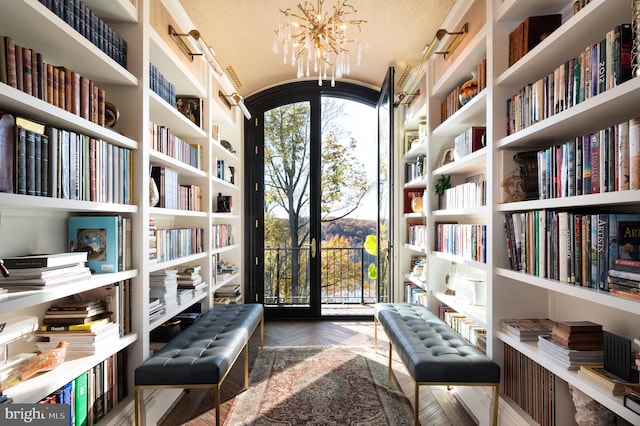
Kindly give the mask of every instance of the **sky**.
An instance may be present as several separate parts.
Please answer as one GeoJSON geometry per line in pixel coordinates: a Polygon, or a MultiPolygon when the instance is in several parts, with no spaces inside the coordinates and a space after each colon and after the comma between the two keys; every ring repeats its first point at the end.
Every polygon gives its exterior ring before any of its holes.
{"type": "MultiPolygon", "coordinates": [[[[377,178],[377,120],[376,109],[360,103],[347,100],[345,110],[346,114],[341,119],[342,125],[350,132],[352,137],[358,142],[357,151],[357,156],[366,167],[368,181],[376,182],[377,178]]],[[[365,198],[360,206],[351,216],[352,218],[377,220],[377,197],[375,191],[371,191],[365,198]]]]}

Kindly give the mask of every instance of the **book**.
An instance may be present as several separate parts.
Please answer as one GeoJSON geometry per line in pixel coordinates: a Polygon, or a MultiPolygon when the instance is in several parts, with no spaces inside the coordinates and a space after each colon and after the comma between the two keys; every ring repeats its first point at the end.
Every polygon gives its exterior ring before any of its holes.
{"type": "Polygon", "coordinates": [[[87,261],[87,252],[65,252],[63,253],[39,254],[3,258],[4,263],[7,268],[11,269],[56,267],[65,266],[73,266],[87,261]]]}
{"type": "Polygon", "coordinates": [[[118,232],[118,216],[70,216],[68,219],[68,242],[70,250],[86,250],[88,266],[96,273],[109,273],[118,272],[118,249],[120,236],[118,232]]]}
{"type": "Polygon", "coordinates": [[[620,396],[624,394],[624,387],[629,383],[606,370],[603,365],[581,365],[578,374],[589,378],[609,392],[611,395],[620,396]]]}
{"type": "MultiPolygon", "coordinates": [[[[15,118],[13,115],[0,111],[0,192],[14,193],[14,168],[15,156],[14,152],[15,148],[15,118]]],[[[4,49],[1,47],[0,51],[4,49]]]]}
{"type": "Polygon", "coordinates": [[[617,220],[617,240],[618,254],[617,258],[624,260],[629,260],[636,261],[640,260],[640,215],[618,215],[617,220]]]}
{"type": "Polygon", "coordinates": [[[624,396],[624,406],[628,408],[637,414],[640,415],[640,397],[634,394],[629,393],[625,393],[624,396]]]}
{"type": "MultiPolygon", "coordinates": [[[[57,318],[87,318],[95,316],[106,312],[105,306],[101,305],[87,310],[77,311],[52,311],[48,310],[44,315],[44,319],[50,319],[54,320],[57,318]]],[[[83,326],[91,325],[91,323],[83,324],[83,326]]]]}
{"type": "Polygon", "coordinates": [[[110,318],[112,314],[108,311],[84,317],[76,317],[54,316],[42,319],[42,325],[56,325],[60,326],[65,325],[75,325],[88,324],[100,319],[105,318],[110,318]]]}
{"type": "Polygon", "coordinates": [[[88,373],[84,372],[78,376],[73,380],[74,398],[74,420],[76,426],[88,426],[88,416],[87,418],[88,410],[88,373]]]}
{"type": "Polygon", "coordinates": [[[560,321],[556,323],[554,327],[554,331],[557,330],[560,332],[576,333],[583,332],[595,332],[602,331],[602,325],[589,321],[560,321]]]}
{"type": "Polygon", "coordinates": [[[550,334],[555,322],[545,318],[535,318],[533,319],[507,319],[501,320],[501,329],[514,337],[515,337],[522,341],[529,340],[537,340],[538,336],[550,334]]]}

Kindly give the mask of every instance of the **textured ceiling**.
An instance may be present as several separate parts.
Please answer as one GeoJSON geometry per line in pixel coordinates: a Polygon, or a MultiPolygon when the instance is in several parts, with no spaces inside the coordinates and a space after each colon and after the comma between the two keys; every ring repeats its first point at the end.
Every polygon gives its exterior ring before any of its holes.
{"type": "MultiPolygon", "coordinates": [[[[262,89],[295,79],[297,70],[290,65],[284,65],[282,54],[273,54],[273,36],[281,15],[279,9],[296,8],[296,4],[304,2],[293,0],[179,0],[195,25],[214,50],[219,63],[225,68],[231,64],[244,86],[238,91],[245,97],[262,89]]],[[[397,75],[401,74],[407,64],[414,65],[421,58],[423,50],[433,37],[456,0],[348,0],[357,10],[357,18],[367,20],[365,36],[370,48],[363,55],[361,64],[357,66],[352,61],[351,72],[346,78],[378,89],[389,66],[395,66],[397,75]]],[[[338,0],[325,0],[324,9],[328,10],[336,4],[338,0]]]]}

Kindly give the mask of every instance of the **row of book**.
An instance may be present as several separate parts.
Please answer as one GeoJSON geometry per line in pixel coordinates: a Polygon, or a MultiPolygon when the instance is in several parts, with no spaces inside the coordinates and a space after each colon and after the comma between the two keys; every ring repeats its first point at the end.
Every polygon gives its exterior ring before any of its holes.
{"type": "Polygon", "coordinates": [[[425,246],[427,239],[427,226],[423,224],[407,224],[407,243],[411,245],[423,247],[425,246]]]}
{"type": "Polygon", "coordinates": [[[197,185],[179,184],[179,173],[171,168],[160,166],[151,166],[151,176],[158,190],[159,195],[159,199],[156,206],[163,208],[196,211],[202,211],[202,188],[197,185]]]}
{"type": "Polygon", "coordinates": [[[119,33],[100,17],[88,6],[80,0],[39,0],[41,3],[99,49],[123,67],[127,68],[127,42],[119,33]]]}
{"type": "Polygon", "coordinates": [[[106,117],[105,113],[106,99],[105,90],[100,88],[90,79],[72,70],[45,62],[42,54],[29,48],[18,45],[12,37],[0,37],[4,43],[0,47],[0,82],[8,85],[27,94],[102,126],[106,125],[106,117]]]}
{"type": "Polygon", "coordinates": [[[450,307],[442,304],[439,309],[439,317],[455,331],[469,342],[474,345],[483,352],[486,352],[486,348],[485,344],[486,340],[486,329],[461,313],[450,307]]]}
{"type": "Polygon", "coordinates": [[[213,224],[211,230],[211,243],[213,249],[226,247],[232,245],[233,245],[233,226],[230,224],[213,224]]]}
{"type": "Polygon", "coordinates": [[[539,199],[546,199],[634,189],[640,189],[640,122],[640,118],[634,118],[594,133],[575,138],[560,145],[550,147],[536,152],[539,199]]]}
{"type": "Polygon", "coordinates": [[[428,300],[427,301],[428,296],[425,289],[413,283],[405,283],[405,299],[404,299],[407,303],[418,304],[423,306],[427,306],[428,300]]]}
{"type": "Polygon", "coordinates": [[[480,174],[466,177],[464,183],[445,189],[443,203],[438,207],[441,209],[456,209],[480,207],[486,205],[486,200],[487,184],[484,175],[480,174]]]}
{"type": "Polygon", "coordinates": [[[154,64],[150,63],[149,66],[149,88],[172,107],[177,108],[176,91],[175,85],[168,80],[154,64]]]}
{"type": "Polygon", "coordinates": [[[462,158],[486,146],[486,126],[473,126],[468,129],[454,138],[454,159],[457,160],[462,158]]]}
{"type": "Polygon", "coordinates": [[[90,425],[96,423],[113,409],[115,405],[125,399],[127,395],[127,351],[121,351],[104,360],[38,402],[44,404],[68,404],[68,417],[70,425],[90,425]]]}
{"type": "Polygon", "coordinates": [[[0,191],[37,196],[46,196],[55,198],[125,204],[133,204],[132,178],[132,167],[133,157],[130,149],[117,146],[105,141],[74,132],[44,125],[20,116],[16,117],[0,111],[0,191]]]}
{"type": "Polygon", "coordinates": [[[176,229],[156,229],[154,232],[156,240],[156,262],[163,262],[203,252],[204,242],[204,229],[200,228],[178,228],[176,229]]]}
{"type": "Polygon", "coordinates": [[[175,135],[173,131],[168,127],[149,122],[149,130],[151,137],[150,141],[152,149],[198,169],[201,169],[203,164],[202,159],[203,154],[201,145],[197,144],[190,144],[175,135]]]}
{"type": "Polygon", "coordinates": [[[632,32],[630,24],[622,24],[608,32],[605,39],[586,47],[580,55],[562,64],[543,78],[522,88],[507,101],[507,110],[508,134],[512,134],[617,86],[632,78],[631,65],[632,32]]]}
{"type": "Polygon", "coordinates": [[[424,178],[426,171],[426,163],[425,165],[426,156],[418,156],[415,161],[406,161],[405,166],[404,183],[408,183],[414,180],[424,178]]]}
{"type": "Polygon", "coordinates": [[[454,255],[482,263],[486,263],[486,225],[482,224],[466,224],[444,223],[436,223],[436,251],[454,255]]]}
{"type": "Polygon", "coordinates": [[[548,210],[536,210],[526,212],[505,214],[505,233],[511,269],[554,280],[609,292],[608,277],[610,270],[619,267],[615,264],[617,259],[640,260],[640,214],[627,214],[605,213],[590,214],[575,212],[548,210]]]}
{"type": "MultiPolygon", "coordinates": [[[[459,110],[463,105],[460,100],[460,94],[462,83],[458,85],[445,97],[441,103],[441,122],[445,121],[459,110]]],[[[476,78],[477,94],[485,88],[486,88],[486,59],[484,59],[475,67],[474,72],[476,78]]]]}
{"type": "Polygon", "coordinates": [[[555,396],[556,388],[556,377],[553,373],[507,344],[504,344],[503,390],[505,394],[518,404],[533,420],[542,426],[552,426],[556,424],[556,400],[555,396]]]}

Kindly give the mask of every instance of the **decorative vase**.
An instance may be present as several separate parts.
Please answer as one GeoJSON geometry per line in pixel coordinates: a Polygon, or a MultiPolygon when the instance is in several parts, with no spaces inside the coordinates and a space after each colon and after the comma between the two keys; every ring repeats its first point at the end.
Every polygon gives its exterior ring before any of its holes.
{"type": "Polygon", "coordinates": [[[472,78],[461,85],[459,92],[459,100],[462,106],[470,101],[474,97],[478,94],[479,91],[477,78],[476,76],[476,72],[472,72],[472,78]]]}
{"type": "Polygon", "coordinates": [[[414,213],[418,213],[423,211],[423,198],[418,196],[411,199],[411,208],[414,213]]]}

